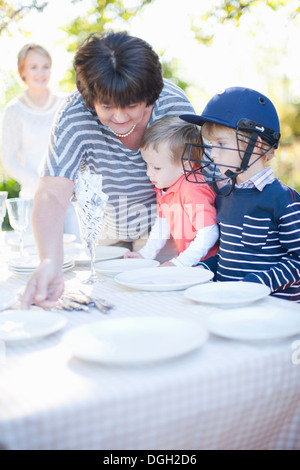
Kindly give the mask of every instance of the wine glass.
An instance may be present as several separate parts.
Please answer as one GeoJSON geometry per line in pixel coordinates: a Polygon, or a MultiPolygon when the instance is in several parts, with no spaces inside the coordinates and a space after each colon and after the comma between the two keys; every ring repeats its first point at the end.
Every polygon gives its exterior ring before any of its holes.
{"type": "Polygon", "coordinates": [[[83,284],[94,284],[102,282],[102,280],[98,278],[95,267],[96,253],[96,242],[95,240],[91,240],[86,242],[90,255],[90,274],[89,278],[83,281],[83,284]]]}
{"type": "Polygon", "coordinates": [[[8,212],[10,224],[14,230],[18,233],[19,237],[20,245],[20,255],[23,256],[24,252],[24,234],[29,224],[29,214],[32,202],[32,199],[20,198],[10,198],[6,200],[6,205],[8,212]]]}
{"type": "Polygon", "coordinates": [[[88,279],[81,281],[85,284],[94,284],[102,282],[104,281],[98,277],[95,267],[96,255],[96,247],[101,237],[103,224],[104,212],[106,201],[101,197],[94,194],[89,200],[81,204],[75,198],[75,207],[78,215],[81,237],[89,251],[90,257],[90,275],[88,279]]]}
{"type": "Polygon", "coordinates": [[[104,281],[98,277],[95,267],[96,255],[96,247],[101,237],[102,233],[104,213],[104,209],[107,202],[102,199],[103,198],[94,194],[89,200],[85,200],[83,204],[80,204],[78,200],[75,200],[75,207],[78,215],[81,237],[89,251],[90,257],[90,275],[87,279],[82,281],[85,284],[94,284],[102,282],[104,281]]]}
{"type": "Polygon", "coordinates": [[[8,192],[4,191],[0,191],[0,232],[2,231],[2,227],[3,223],[6,213],[6,202],[8,194],[8,192]]]}
{"type": "Polygon", "coordinates": [[[78,175],[73,194],[73,202],[78,216],[81,235],[82,239],[85,243],[89,251],[91,262],[90,270],[91,270],[89,278],[83,281],[84,284],[95,284],[103,281],[98,278],[95,267],[96,251],[96,243],[101,239],[105,209],[108,197],[102,190],[102,175],[92,174],[89,168],[85,164],[84,166],[78,175]]]}
{"type": "MultiPolygon", "coordinates": [[[[103,201],[102,198],[94,194],[88,196],[84,190],[83,193],[79,191],[73,195],[73,203],[78,216],[81,238],[89,251],[90,259],[90,274],[89,278],[83,281],[83,284],[94,284],[102,282],[102,280],[98,278],[95,267],[96,255],[96,246],[101,237],[103,224],[104,212],[106,201],[103,201]]],[[[81,180],[85,183],[87,181],[81,180]]]]}

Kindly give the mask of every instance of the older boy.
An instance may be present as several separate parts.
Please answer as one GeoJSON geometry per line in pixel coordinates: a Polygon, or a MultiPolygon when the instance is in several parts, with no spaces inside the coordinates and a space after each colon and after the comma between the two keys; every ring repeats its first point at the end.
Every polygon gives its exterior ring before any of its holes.
{"type": "MultiPolygon", "coordinates": [[[[270,287],[273,295],[300,303],[300,196],[295,190],[286,186],[273,176],[272,169],[265,164],[274,156],[274,149],[278,147],[280,135],[280,128],[276,109],[268,98],[255,90],[239,87],[227,89],[213,97],[206,106],[201,116],[193,115],[181,115],[182,119],[202,126],[202,136],[207,145],[203,145],[205,157],[195,170],[194,164],[186,172],[186,179],[201,183],[198,178],[204,168],[207,174],[206,181],[212,184],[216,193],[217,221],[220,226],[220,245],[218,255],[205,261],[205,266],[215,272],[215,281],[243,281],[261,283],[270,287]]],[[[185,167],[191,158],[183,155],[182,159],[185,167]]]]}

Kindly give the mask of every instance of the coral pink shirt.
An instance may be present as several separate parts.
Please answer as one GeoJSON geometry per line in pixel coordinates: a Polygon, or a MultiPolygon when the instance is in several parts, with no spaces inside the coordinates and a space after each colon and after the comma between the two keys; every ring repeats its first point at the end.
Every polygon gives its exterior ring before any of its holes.
{"type": "MultiPolygon", "coordinates": [[[[215,194],[211,188],[206,184],[196,184],[187,181],[183,174],[164,194],[160,189],[155,188],[158,208],[157,210],[158,216],[166,218],[169,224],[170,230],[176,244],[178,250],[178,254],[186,250],[195,237],[199,229],[216,224],[215,194]]],[[[212,256],[217,252],[217,246],[214,246],[208,253],[205,258],[212,256]]]]}

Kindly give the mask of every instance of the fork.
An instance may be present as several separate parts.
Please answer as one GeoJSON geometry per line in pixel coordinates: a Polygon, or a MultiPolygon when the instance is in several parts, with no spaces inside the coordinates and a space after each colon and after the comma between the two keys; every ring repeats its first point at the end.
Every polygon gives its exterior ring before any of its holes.
{"type": "Polygon", "coordinates": [[[114,304],[111,303],[104,299],[97,297],[92,297],[88,295],[80,290],[79,291],[80,293],[86,297],[88,302],[95,305],[95,307],[99,309],[101,312],[106,313],[107,313],[107,311],[112,309],[114,308],[114,304]]]}

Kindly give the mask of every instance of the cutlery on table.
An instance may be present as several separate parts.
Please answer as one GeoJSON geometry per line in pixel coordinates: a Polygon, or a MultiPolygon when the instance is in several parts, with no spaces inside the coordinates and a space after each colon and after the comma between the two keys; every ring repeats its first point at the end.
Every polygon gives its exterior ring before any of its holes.
{"type": "Polygon", "coordinates": [[[81,310],[88,311],[90,307],[95,307],[103,313],[106,313],[114,307],[114,305],[106,300],[98,297],[92,297],[88,295],[81,291],[77,292],[67,292],[63,294],[59,300],[58,306],[63,309],[71,311],[72,310],[81,310]]]}

